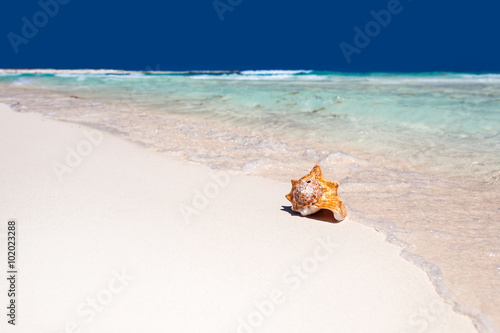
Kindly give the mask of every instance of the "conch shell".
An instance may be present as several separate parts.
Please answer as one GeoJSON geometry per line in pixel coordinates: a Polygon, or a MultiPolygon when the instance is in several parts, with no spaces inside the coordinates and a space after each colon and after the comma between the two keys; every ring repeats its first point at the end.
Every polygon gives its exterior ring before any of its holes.
{"type": "Polygon", "coordinates": [[[297,180],[292,180],[292,191],[285,196],[292,204],[292,210],[300,212],[302,216],[313,214],[322,209],[327,209],[333,212],[334,217],[337,221],[341,221],[346,217],[347,213],[346,208],[341,199],[337,194],[338,183],[326,180],[322,177],[322,173],[319,165],[316,165],[309,174],[297,180]]]}

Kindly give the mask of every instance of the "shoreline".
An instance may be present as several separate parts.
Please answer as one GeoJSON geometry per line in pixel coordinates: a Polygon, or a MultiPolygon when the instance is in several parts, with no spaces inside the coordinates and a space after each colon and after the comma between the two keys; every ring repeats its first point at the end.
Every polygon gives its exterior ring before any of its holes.
{"type": "MultiPolygon", "coordinates": [[[[226,123],[218,119],[205,118],[201,113],[193,115],[178,113],[167,114],[134,105],[131,101],[117,102],[87,95],[83,92],[74,94],[62,91],[6,86],[0,85],[0,93],[8,91],[16,95],[14,98],[0,95],[0,101],[22,112],[33,112],[42,113],[52,119],[80,124],[115,133],[121,133],[125,139],[149,146],[152,150],[170,152],[174,155],[183,152],[166,143],[174,135],[174,141],[179,140],[189,148],[189,140],[199,140],[202,146],[210,142],[219,151],[225,143],[213,134],[220,132],[229,136],[237,124],[226,123]],[[47,100],[56,100],[58,106],[48,111],[46,105],[41,105],[37,99],[42,96],[47,100]],[[101,110],[93,110],[90,117],[87,110],[94,108],[96,103],[101,110]],[[131,118],[136,125],[132,129],[129,123],[131,118]],[[153,133],[143,131],[155,127],[153,133]],[[110,123],[103,123],[103,118],[110,119],[110,123]],[[203,133],[205,138],[198,137],[197,132],[203,133]],[[129,113],[124,117],[123,109],[129,113]],[[176,126],[184,127],[180,132],[176,126]],[[191,130],[189,135],[182,131],[191,130]]],[[[340,148],[330,151],[328,141],[320,137],[306,137],[306,131],[295,128],[299,133],[300,140],[289,134],[278,133],[276,140],[271,129],[246,128],[244,124],[240,124],[241,128],[238,132],[244,140],[257,134],[265,146],[271,145],[276,141],[278,145],[284,145],[295,158],[304,153],[304,160],[308,160],[307,165],[311,163],[311,159],[317,158],[327,163],[330,157],[322,152],[328,151],[333,155],[338,153],[343,156],[334,156],[342,164],[358,164],[364,167],[370,164],[386,167],[391,170],[407,172],[448,182],[460,183],[468,188],[476,186],[479,181],[483,187],[496,188],[491,184],[487,184],[485,176],[495,180],[500,176],[483,172],[480,179],[467,179],[462,167],[472,163],[466,162],[453,170],[440,170],[441,163],[427,164],[414,157],[407,159],[393,155],[388,151],[378,148],[373,143],[367,148],[360,147],[359,143],[352,141],[344,142],[340,148]]],[[[284,180],[277,174],[267,176],[267,163],[246,166],[236,165],[235,160],[231,160],[229,169],[241,168],[241,171],[276,180],[284,180]]],[[[206,164],[213,168],[218,168],[217,161],[202,160],[200,154],[191,149],[188,159],[206,164]]],[[[415,153],[425,155],[427,149],[425,145],[429,143],[429,138],[418,139],[420,145],[415,153]]],[[[404,154],[409,154],[410,147],[399,147],[404,154]]],[[[249,142],[233,143],[231,148],[238,144],[253,144],[249,142]]],[[[350,175],[350,172],[342,172],[342,176],[350,175]]],[[[179,106],[174,104],[170,106],[174,110],[179,106]]],[[[250,162],[261,162],[255,159],[250,162]]],[[[363,137],[363,142],[368,141],[363,137]]],[[[279,162],[285,163],[284,159],[279,162]]]]}
{"type": "MultiPolygon", "coordinates": [[[[228,318],[216,320],[217,324],[233,331],[251,324],[247,321],[258,308],[255,304],[274,304],[272,313],[262,325],[262,329],[289,325],[292,332],[295,324],[292,318],[304,310],[308,315],[306,323],[323,329],[337,321],[348,331],[357,325],[404,331],[421,331],[424,325],[430,331],[454,327],[452,331],[475,332],[470,319],[453,311],[438,295],[424,272],[401,257],[401,249],[385,241],[385,236],[368,227],[350,220],[335,224],[289,214],[280,207],[289,205],[284,196],[289,190],[289,184],[231,173],[214,177],[206,167],[175,160],[160,153],[152,152],[106,133],[101,133],[104,139],[98,144],[99,135],[82,136],[83,126],[53,121],[37,114],[16,113],[6,106],[0,106],[4,139],[8,137],[12,142],[2,149],[7,188],[11,196],[5,197],[9,208],[5,214],[23,221],[35,220],[38,224],[23,226],[25,252],[37,256],[34,245],[37,241],[43,243],[46,249],[80,272],[90,269],[91,257],[83,255],[83,268],[58,251],[58,241],[71,245],[70,239],[80,246],[72,249],[96,251],[87,245],[94,235],[86,229],[97,231],[101,222],[108,238],[96,237],[112,242],[107,260],[100,260],[100,269],[112,271],[111,253],[115,254],[145,282],[151,277],[141,273],[140,259],[123,242],[140,236],[142,228],[136,224],[147,216],[148,235],[154,239],[151,249],[138,248],[138,252],[157,258],[146,263],[147,271],[169,273],[168,268],[160,266],[163,259],[186,273],[191,284],[182,283],[184,276],[178,273],[167,283],[157,277],[153,281],[160,286],[161,292],[174,293],[173,308],[183,314],[186,321],[192,305],[200,316],[206,308],[186,301],[204,295],[226,310],[228,318]],[[65,142],[76,147],[84,141],[92,142],[91,137],[95,140],[92,150],[71,172],[61,174],[64,179],[61,185],[50,164],[65,155],[65,142]],[[211,186],[214,198],[196,208],[193,197],[211,186]],[[331,257],[322,260],[313,255],[318,247],[328,241],[332,242],[331,257]],[[171,285],[197,289],[197,293],[186,298],[171,289],[171,285]],[[302,275],[291,273],[296,264],[312,272],[302,275]],[[387,328],[385,318],[394,314],[400,321],[387,328]],[[363,309],[351,308],[350,298],[360,301],[363,309]],[[173,257],[161,244],[175,243],[165,246],[176,253],[178,248],[185,249],[173,257]],[[165,193],[171,184],[180,192],[173,196],[165,193]],[[57,193],[61,190],[82,200],[78,202],[57,193]],[[200,219],[186,226],[185,215],[200,219]],[[310,310],[305,311],[300,302],[312,302],[310,310]],[[378,318],[372,313],[376,307],[384,309],[378,318]],[[244,297],[234,298],[227,288],[244,297]],[[198,285],[206,282],[211,287],[205,290],[198,285]],[[104,185],[88,183],[95,179],[102,181],[104,185]],[[369,320],[358,324],[358,315],[369,320]],[[103,209],[106,203],[111,208],[112,214],[103,209]],[[24,179],[21,186],[14,185],[18,179],[24,179]],[[52,211],[50,207],[63,208],[61,212],[52,211]],[[264,261],[254,258],[253,253],[259,254],[264,261]],[[380,304],[386,297],[392,304],[380,304]],[[61,237],[54,240],[50,230],[61,237]],[[31,186],[38,188],[38,192],[28,190],[31,186]],[[354,319],[350,311],[355,309],[357,314],[354,319]],[[18,149],[24,155],[15,158],[18,149]],[[166,233],[167,225],[174,234],[166,233]],[[51,217],[46,222],[40,216],[51,217]],[[232,310],[235,302],[239,311],[232,310]],[[301,278],[311,275],[317,279],[301,278]],[[422,305],[428,312],[421,313],[422,305]],[[184,207],[184,216],[178,208],[184,207]],[[224,177],[231,178],[227,185],[224,177]],[[31,209],[20,211],[23,206],[31,209]],[[211,288],[219,292],[213,295],[211,288]],[[310,239],[304,240],[303,233],[310,239]],[[229,276],[229,282],[222,281],[229,276]]],[[[24,274],[26,289],[33,288],[38,278],[24,274]]],[[[35,258],[24,257],[26,271],[37,265],[35,258]]],[[[127,297],[129,301],[135,300],[142,291],[137,285],[127,297]]],[[[125,313],[134,309],[129,303],[120,305],[125,313]]],[[[68,269],[55,268],[64,276],[71,275],[68,269]]],[[[43,291],[32,294],[40,302],[43,298],[43,291]]],[[[163,303],[150,294],[150,298],[161,308],[163,303]]],[[[59,300],[66,304],[73,302],[58,294],[59,300]]],[[[73,286],[62,278],[61,283],[71,290],[73,286]]],[[[126,319],[131,326],[138,324],[126,319]]],[[[72,291],[76,300],[78,292],[72,291]]]]}

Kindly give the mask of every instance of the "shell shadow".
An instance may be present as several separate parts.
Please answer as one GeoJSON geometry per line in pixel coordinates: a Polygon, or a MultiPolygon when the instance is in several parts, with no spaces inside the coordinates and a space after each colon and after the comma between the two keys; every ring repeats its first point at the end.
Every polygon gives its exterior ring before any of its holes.
{"type": "Polygon", "coordinates": [[[282,206],[281,211],[283,211],[287,212],[291,215],[319,221],[330,223],[339,223],[342,221],[337,221],[334,217],[333,212],[330,211],[326,209],[323,209],[316,213],[311,215],[306,216],[302,216],[300,213],[296,212],[291,209],[291,206],[282,206]]]}

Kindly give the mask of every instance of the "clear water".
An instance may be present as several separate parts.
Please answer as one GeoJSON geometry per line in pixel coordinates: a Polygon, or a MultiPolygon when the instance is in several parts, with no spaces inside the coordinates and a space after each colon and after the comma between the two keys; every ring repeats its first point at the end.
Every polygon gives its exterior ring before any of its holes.
{"type": "Polygon", "coordinates": [[[248,71],[240,73],[213,74],[129,73],[120,75],[99,73],[19,74],[0,74],[0,102],[7,102],[22,111],[40,112],[54,118],[78,122],[112,131],[155,150],[171,153],[221,169],[287,181],[307,173],[318,162],[326,176],[340,183],[339,191],[347,205],[352,219],[371,226],[388,235],[388,240],[404,247],[402,256],[426,270],[438,291],[461,312],[471,315],[481,331],[488,331],[500,326],[500,228],[500,74],[479,75],[450,73],[394,74],[361,75],[308,71],[248,71]]]}

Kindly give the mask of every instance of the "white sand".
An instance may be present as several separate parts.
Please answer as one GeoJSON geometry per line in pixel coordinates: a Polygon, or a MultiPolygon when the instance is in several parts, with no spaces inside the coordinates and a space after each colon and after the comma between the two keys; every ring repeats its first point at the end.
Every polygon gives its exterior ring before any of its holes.
{"type": "MultiPolygon", "coordinates": [[[[238,175],[218,174],[219,183],[213,180],[210,170],[201,165],[189,164],[145,149],[102,132],[102,142],[91,143],[82,133],[85,127],[44,119],[41,115],[16,113],[7,107],[0,106],[0,203],[1,266],[6,271],[5,240],[7,219],[16,218],[18,225],[18,259],[19,271],[17,321],[16,327],[7,324],[6,309],[0,326],[2,332],[353,332],[475,332],[471,320],[454,312],[436,293],[426,274],[400,257],[400,249],[385,242],[384,235],[348,219],[336,224],[292,215],[280,207],[290,205],[284,196],[291,189],[289,184],[238,175]],[[53,162],[66,163],[67,147],[88,154],[59,181],[53,168],[53,162]],[[184,218],[181,209],[197,211],[190,219],[184,218]],[[202,197],[198,191],[208,191],[210,198],[202,197]],[[191,208],[195,198],[198,208],[191,208]]],[[[0,279],[1,304],[7,304],[7,280],[0,279]]],[[[292,177],[297,177],[310,170],[299,170],[292,177]]]]}

